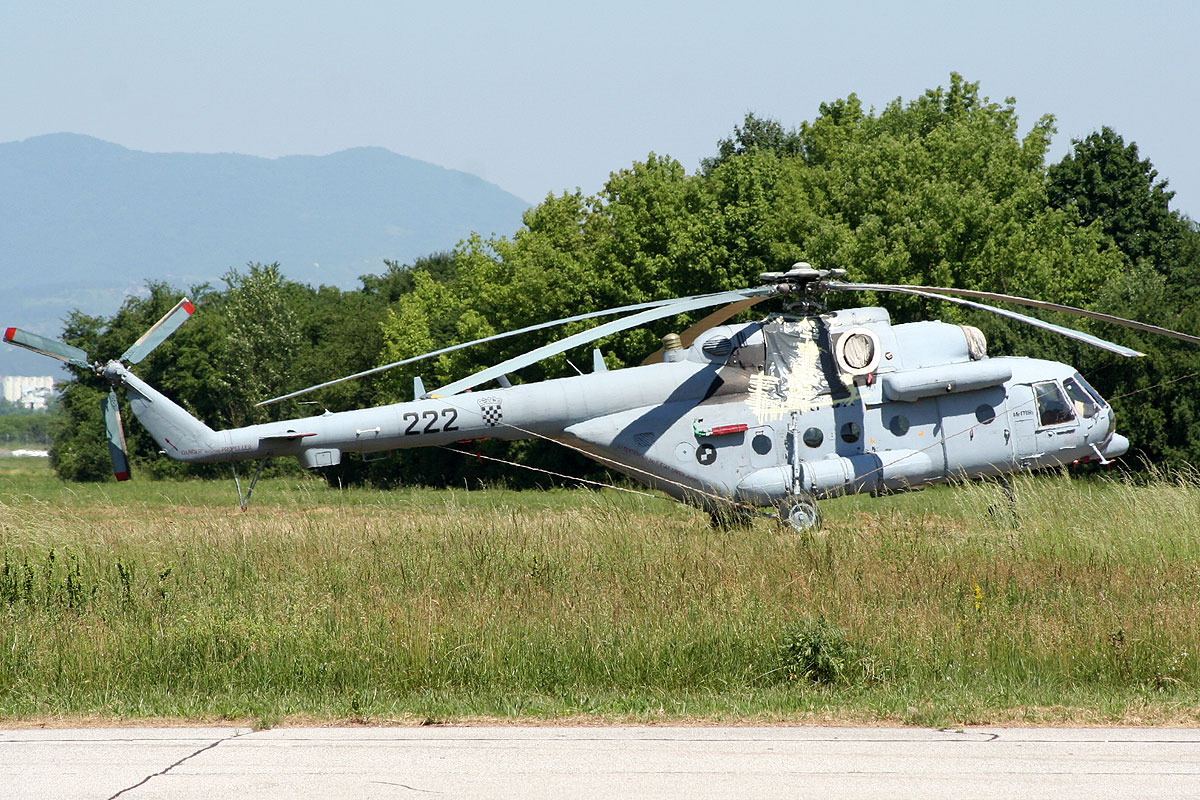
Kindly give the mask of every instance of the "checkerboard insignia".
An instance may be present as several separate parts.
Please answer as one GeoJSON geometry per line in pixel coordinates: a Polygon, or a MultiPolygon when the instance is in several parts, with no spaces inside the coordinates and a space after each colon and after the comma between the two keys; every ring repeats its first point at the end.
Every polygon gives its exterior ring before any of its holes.
{"type": "Polygon", "coordinates": [[[500,398],[496,397],[484,397],[479,399],[479,405],[482,417],[486,426],[493,427],[502,421],[503,415],[500,398]]]}

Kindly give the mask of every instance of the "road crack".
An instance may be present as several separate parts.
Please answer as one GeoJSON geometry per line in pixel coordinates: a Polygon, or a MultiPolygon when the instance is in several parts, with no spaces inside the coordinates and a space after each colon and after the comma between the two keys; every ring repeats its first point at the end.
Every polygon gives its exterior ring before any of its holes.
{"type": "Polygon", "coordinates": [[[435,790],[422,789],[401,783],[379,780],[371,781],[371,783],[377,784],[397,786],[416,792],[423,793],[441,794],[443,793],[435,790]]]}
{"type": "Polygon", "coordinates": [[[110,796],[107,800],[113,800],[146,784],[152,779],[166,774],[175,768],[207,751],[213,749],[219,745],[244,735],[247,732],[237,732],[232,735],[217,740],[176,761],[158,772],[150,774],[137,783],[125,788],[110,796]]]}

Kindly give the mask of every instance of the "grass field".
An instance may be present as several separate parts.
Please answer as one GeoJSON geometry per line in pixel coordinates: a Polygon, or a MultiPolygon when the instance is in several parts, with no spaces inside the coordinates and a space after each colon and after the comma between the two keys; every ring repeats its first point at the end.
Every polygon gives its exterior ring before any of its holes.
{"type": "Polygon", "coordinates": [[[146,482],[67,486],[37,459],[0,459],[0,723],[141,719],[249,721],[260,727],[302,721],[423,722],[486,718],[618,721],[715,721],[951,724],[1200,724],[1200,481],[1171,475],[1133,481],[1042,476],[1017,481],[1016,521],[997,487],[979,484],[877,499],[847,498],[825,503],[826,529],[804,536],[759,519],[750,530],[713,530],[706,515],[667,501],[609,491],[332,490],[316,479],[264,480],[248,513],[237,511],[231,482],[146,482]]]}

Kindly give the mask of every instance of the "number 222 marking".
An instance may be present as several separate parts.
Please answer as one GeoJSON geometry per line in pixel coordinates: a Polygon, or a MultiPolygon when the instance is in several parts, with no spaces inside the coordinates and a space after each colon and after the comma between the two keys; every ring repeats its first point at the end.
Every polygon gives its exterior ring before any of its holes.
{"type": "Polygon", "coordinates": [[[413,411],[402,414],[402,420],[410,420],[405,430],[405,435],[417,435],[423,433],[449,432],[459,430],[455,424],[458,414],[457,410],[452,408],[444,408],[441,412],[442,417],[448,417],[442,427],[438,427],[439,417],[438,412],[431,410],[424,411],[420,415],[413,411]],[[416,429],[422,417],[428,420],[422,429],[416,429]]]}

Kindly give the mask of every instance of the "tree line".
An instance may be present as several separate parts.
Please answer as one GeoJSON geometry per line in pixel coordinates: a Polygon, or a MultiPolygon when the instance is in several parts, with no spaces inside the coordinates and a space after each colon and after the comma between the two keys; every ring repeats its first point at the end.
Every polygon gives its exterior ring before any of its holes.
{"type": "MultiPolygon", "coordinates": [[[[692,174],[673,158],[655,154],[614,173],[598,194],[556,193],[526,212],[522,226],[510,236],[470,237],[454,249],[405,264],[390,262],[351,291],[288,281],[278,265],[252,264],[224,275],[222,286],[188,287],[199,309],[197,317],[137,368],[138,373],[215,428],[412,399],[412,377],[437,386],[541,344],[545,332],[475,347],[259,410],[253,402],[459,342],[589,310],[752,285],[759,274],[801,261],[848,269],[850,280],[954,286],[1038,297],[1200,334],[1195,301],[1200,281],[1200,228],[1169,205],[1173,194],[1138,148],[1107,127],[1077,141],[1061,162],[1046,164],[1055,121],[1045,115],[1021,135],[1014,100],[995,103],[956,73],[948,84],[878,110],[865,108],[855,94],[821,105],[816,118],[793,128],[749,114],[692,174]]],[[[1196,373],[1200,373],[1200,348],[1071,317],[1054,320],[1148,352],[1149,359],[1127,360],[989,315],[917,297],[830,297],[832,306],[884,303],[897,323],[925,317],[974,324],[988,333],[991,353],[1038,356],[1075,364],[1112,402],[1137,455],[1158,463],[1200,463],[1196,373]]],[[[65,389],[53,434],[52,461],[61,476],[82,481],[110,474],[99,404],[108,387],[78,370],[65,389]]],[[[373,463],[350,458],[328,477],[345,482],[456,484],[525,478],[489,461],[439,452],[408,451],[373,463]]],[[[71,314],[63,339],[96,355],[118,354],[179,298],[179,288],[152,282],[145,297],[130,298],[112,318],[71,314]]],[[[536,442],[471,444],[478,452],[582,475],[598,469],[565,449],[536,442]]],[[[610,368],[635,365],[658,346],[661,335],[694,322],[686,316],[598,341],[610,368]]],[[[126,427],[135,469],[155,475],[209,474],[214,467],[187,467],[155,456],[153,441],[132,421],[126,427]]],[[[574,364],[591,364],[586,348],[530,366],[512,379],[530,381],[575,374],[574,364]]],[[[567,325],[558,336],[588,327],[567,325]]]]}

